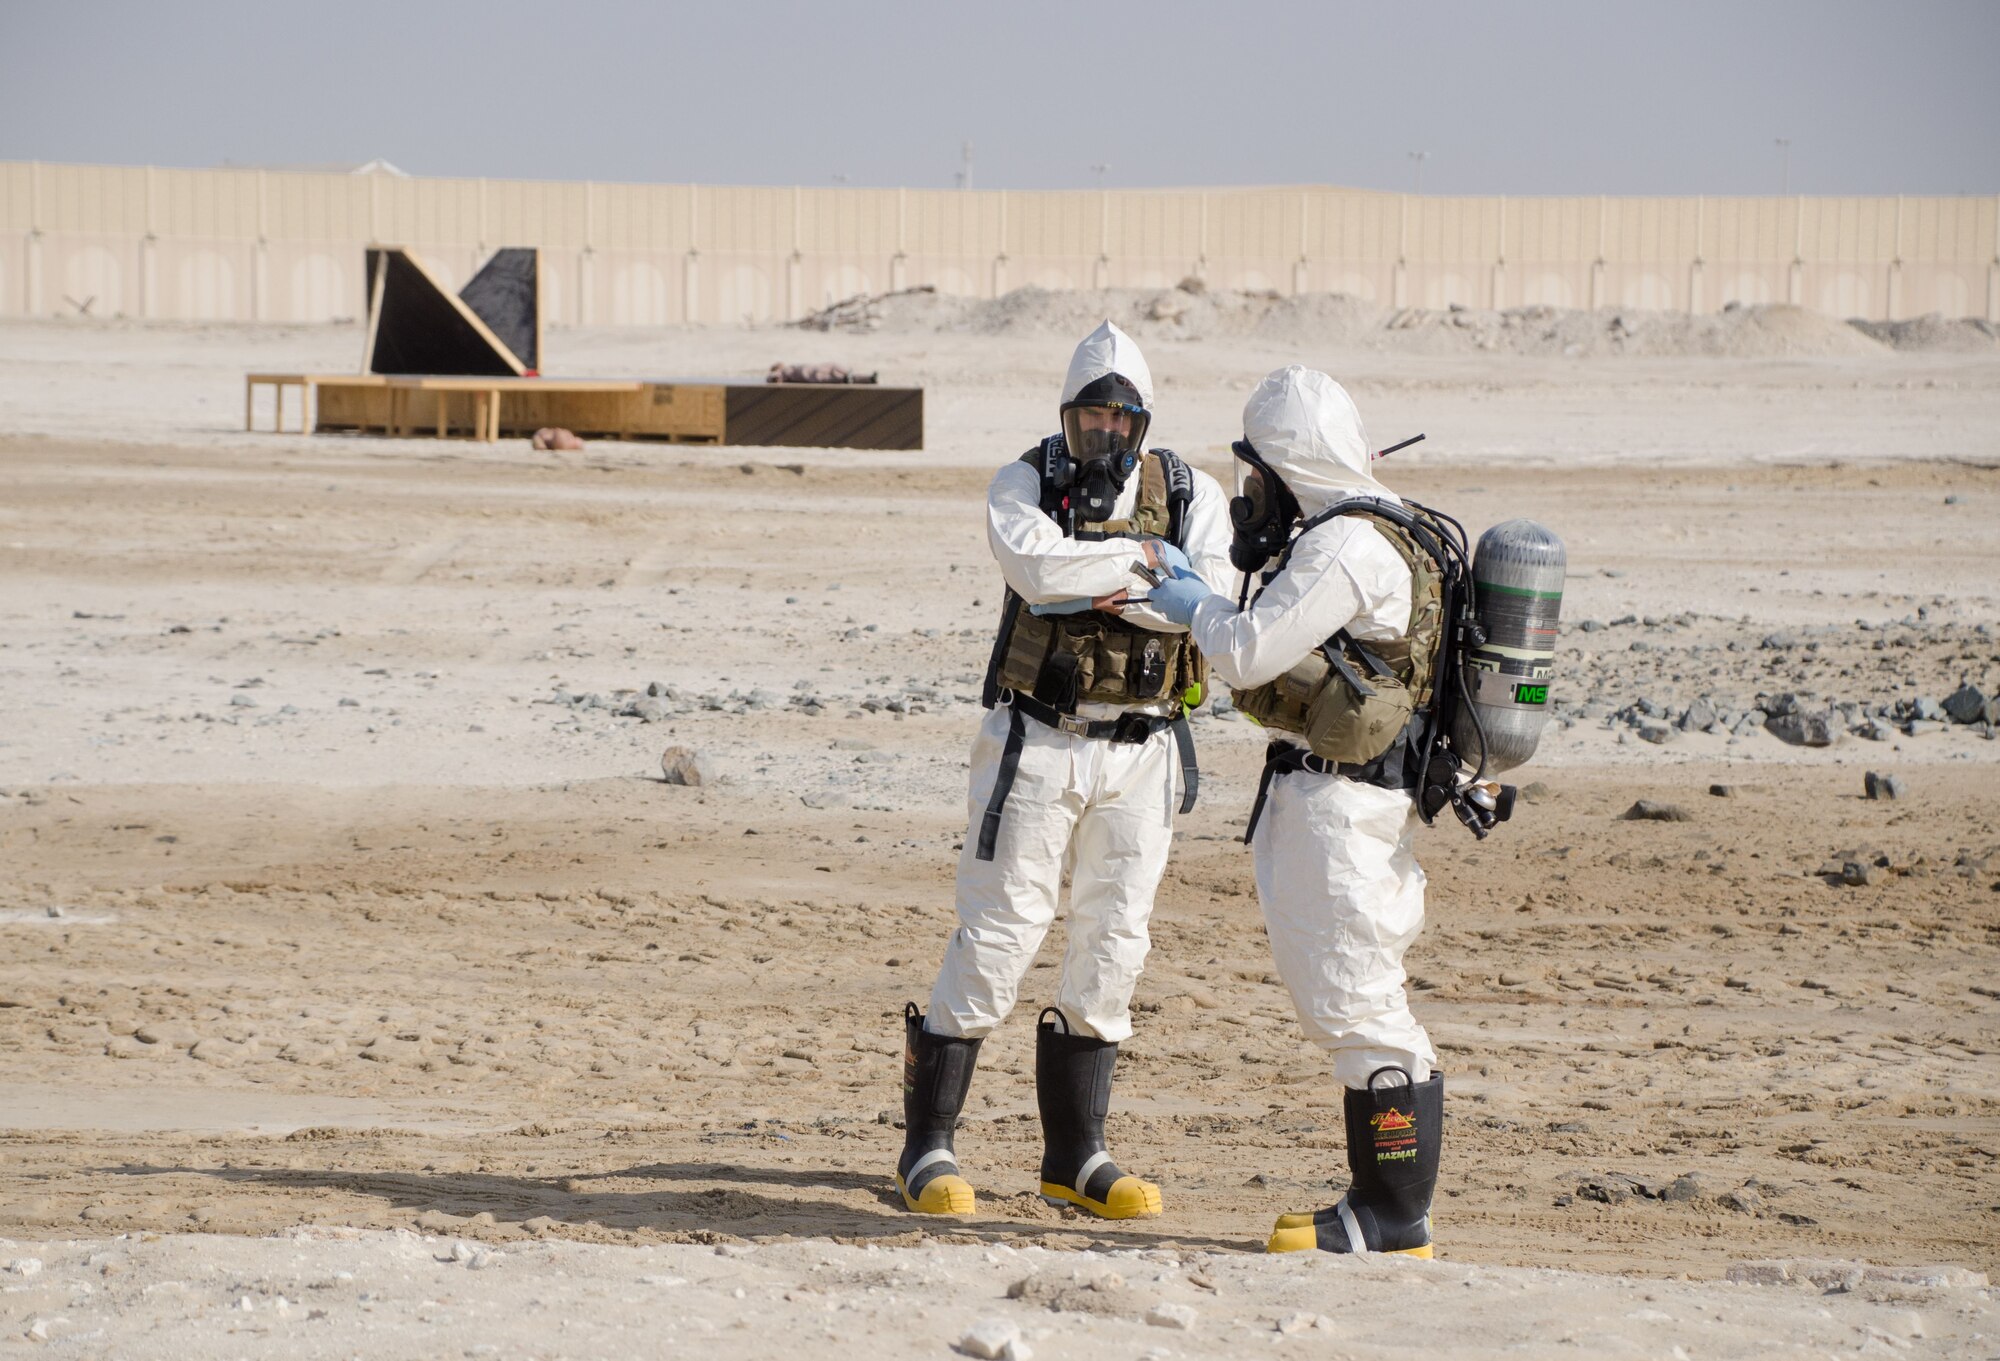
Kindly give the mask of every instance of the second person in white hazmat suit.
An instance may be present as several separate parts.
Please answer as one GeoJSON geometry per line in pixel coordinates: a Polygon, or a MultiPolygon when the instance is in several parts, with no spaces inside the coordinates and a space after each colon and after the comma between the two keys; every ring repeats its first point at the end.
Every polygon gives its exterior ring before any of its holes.
{"type": "MultiPolygon", "coordinates": [[[[1409,1011],[1402,958],[1423,922],[1425,879],[1411,845],[1421,820],[1399,771],[1374,762],[1349,766],[1314,757],[1300,736],[1276,731],[1252,830],[1257,887],[1275,960],[1308,1036],[1328,1054],[1344,1091],[1351,1188],[1335,1207],[1279,1218],[1269,1250],[1383,1251],[1432,1256],[1429,1217],[1442,1123],[1442,1083],[1431,1041],[1409,1011]]],[[[1352,499],[1401,504],[1371,473],[1371,455],[1357,410],[1345,389],[1325,374],[1294,366],[1268,375],[1246,402],[1240,457],[1249,465],[1243,494],[1232,507],[1240,546],[1247,526],[1265,525],[1263,547],[1282,546],[1300,521],[1279,568],[1246,609],[1187,578],[1154,589],[1150,603],[1169,617],[1183,619],[1219,679],[1248,692],[1284,676],[1338,636],[1391,657],[1415,630],[1412,564],[1352,499]]]]}
{"type": "Polygon", "coordinates": [[[1173,817],[1194,798],[1195,772],[1185,709],[1199,703],[1204,672],[1183,627],[1127,598],[1174,570],[1191,570],[1220,589],[1231,588],[1226,497],[1212,478],[1144,442],[1151,420],[1152,379],[1136,343],[1108,320],[1076,347],[1061,395],[1062,432],[999,470],[987,490],[987,532],[1008,591],[983,698],[989,709],[972,751],[968,832],[956,873],[958,915],[926,1013],[905,1007],[905,1141],[895,1180],[908,1209],[924,1213],[968,1213],[975,1197],[957,1162],[952,1138],[981,1042],[1014,1008],[1022,980],[1055,917],[1065,871],[1071,878],[1069,938],[1055,997],[1037,1026],[1036,1083],[1045,1140],[1039,1187],[1044,1198],[1111,1219],[1161,1213],[1158,1186],[1120,1171],[1105,1146],[1103,1130],[1119,1043],[1131,1035],[1129,1004],[1148,949],[1150,912],[1171,842],[1173,817]]]}

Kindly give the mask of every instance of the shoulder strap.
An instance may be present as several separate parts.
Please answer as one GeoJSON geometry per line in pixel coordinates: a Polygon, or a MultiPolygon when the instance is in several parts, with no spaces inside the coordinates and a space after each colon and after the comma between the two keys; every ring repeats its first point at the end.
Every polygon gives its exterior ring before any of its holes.
{"type": "Polygon", "coordinates": [[[1192,474],[1186,463],[1171,449],[1159,448],[1149,451],[1159,462],[1165,481],[1169,526],[1168,538],[1175,546],[1185,549],[1184,534],[1185,513],[1193,495],[1192,474]]]}
{"type": "Polygon", "coordinates": [[[1035,447],[1022,454],[1019,461],[1029,464],[1037,472],[1040,490],[1039,504],[1042,511],[1056,521],[1066,535],[1071,533],[1073,528],[1066,513],[1066,494],[1054,485],[1049,471],[1053,456],[1066,452],[1066,443],[1062,434],[1058,433],[1045,438],[1035,447]]]}

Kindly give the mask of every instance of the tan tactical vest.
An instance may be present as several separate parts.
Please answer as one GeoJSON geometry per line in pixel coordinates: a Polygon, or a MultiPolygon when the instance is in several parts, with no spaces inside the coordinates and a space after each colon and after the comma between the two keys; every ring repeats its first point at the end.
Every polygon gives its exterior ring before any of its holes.
{"type": "Polygon", "coordinates": [[[1443,637],[1442,580],[1433,561],[1400,525],[1362,510],[1347,513],[1370,522],[1398,552],[1412,572],[1412,614],[1401,638],[1355,642],[1342,631],[1280,677],[1251,690],[1232,690],[1233,703],[1247,717],[1270,729],[1303,735],[1313,754],[1329,761],[1352,765],[1372,761],[1386,753],[1417,712],[1430,704],[1432,678],[1443,637]]]}
{"type": "MultiPolygon", "coordinates": [[[[989,694],[1000,688],[1029,695],[1066,713],[1083,701],[1133,707],[1177,695],[1189,707],[1200,704],[1207,665],[1185,634],[1148,630],[1102,610],[1047,617],[1037,616],[1010,590],[996,645],[989,694]]],[[[1127,519],[1080,525],[1074,536],[1080,540],[1153,537],[1168,538],[1173,528],[1163,451],[1153,450],[1141,459],[1135,506],[1127,519]]],[[[1033,450],[1022,461],[1038,463],[1033,450]]]]}

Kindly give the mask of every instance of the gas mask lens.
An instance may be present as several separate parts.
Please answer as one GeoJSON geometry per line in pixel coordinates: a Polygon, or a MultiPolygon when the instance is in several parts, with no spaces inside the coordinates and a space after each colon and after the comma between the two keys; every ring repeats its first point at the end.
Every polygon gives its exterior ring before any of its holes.
{"type": "Polygon", "coordinates": [[[1121,405],[1078,405],[1066,408],[1062,413],[1063,430],[1071,458],[1080,463],[1094,459],[1106,459],[1116,462],[1116,455],[1128,455],[1134,464],[1143,436],[1148,414],[1142,409],[1121,405]]]}

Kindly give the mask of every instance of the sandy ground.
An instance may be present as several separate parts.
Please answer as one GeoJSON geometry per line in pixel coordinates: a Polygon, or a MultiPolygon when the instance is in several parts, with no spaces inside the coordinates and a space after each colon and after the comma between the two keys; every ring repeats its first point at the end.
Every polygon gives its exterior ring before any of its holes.
{"type": "MultiPolygon", "coordinates": [[[[1329,1355],[1532,1353],[1553,1342],[1657,1356],[1843,1352],[1994,1355],[1987,1292],[1963,1275],[1755,1286],[1720,1279],[1753,1258],[1991,1269],[2000,1262],[2000,747],[1966,724],[1798,749],[1758,729],[1640,741],[1614,709],[1758,705],[1785,691],[1877,710],[2000,680],[2000,363],[1975,357],[1548,361],[1279,352],[1250,343],[1154,348],[1164,439],[1218,473],[1243,390],[1271,364],[1299,358],[1350,378],[1378,440],[1429,432],[1395,484],[1478,525],[1534,513],[1568,541],[1567,650],[1533,803],[1488,842],[1430,831],[1431,922],[1409,963],[1451,1077],[1437,1265],[1298,1263],[1252,1256],[1276,1211],[1326,1202],[1342,1180],[1338,1099],[1269,968],[1240,831],[1262,744],[1245,722],[1201,718],[1204,800],[1179,829],[1111,1129],[1122,1163],[1163,1183],[1164,1219],[1107,1227],[1039,1203],[1029,1026],[1021,1019],[990,1041],[960,1143],[982,1212],[946,1225],[903,1215],[892,1193],[901,1003],[924,996],[946,933],[978,679],[998,592],[976,513],[987,472],[1043,432],[1068,342],[1047,337],[561,332],[549,344],[565,372],[758,372],[773,359],[839,359],[930,387],[925,455],[598,445],[583,452],[241,433],[242,370],[353,367],[354,331],[0,325],[0,773],[0,1233],[44,1272],[0,1271],[0,1349],[41,1330],[81,1354],[235,1355],[285,1330],[294,1350],[581,1355],[688,1347],[751,1356],[777,1332],[800,1348],[937,1355],[981,1317],[1008,1317],[1041,1355],[1240,1354],[1248,1329],[1329,1355]],[[1000,1299],[1016,1279],[1106,1267],[1139,1293],[1097,1312],[1000,1299]],[[699,789],[656,779],[664,746],[699,750],[715,778],[699,789]],[[487,1276],[429,1262],[461,1240],[500,1254],[487,1276]],[[1193,1333],[1144,1323],[1158,1299],[1198,1305],[1193,1333]],[[1680,803],[1686,822],[1621,821],[1637,798],[1680,803]],[[1866,770],[1901,776],[1901,801],[1864,800],[1866,770]],[[656,722],[617,714],[653,684],[656,722]],[[588,1329],[651,1321],[643,1343],[588,1329]],[[1332,1320],[1277,1332],[1301,1308],[1332,1320]]],[[[1053,939],[1022,1006],[1053,989],[1053,939]]]]}

